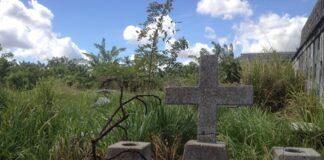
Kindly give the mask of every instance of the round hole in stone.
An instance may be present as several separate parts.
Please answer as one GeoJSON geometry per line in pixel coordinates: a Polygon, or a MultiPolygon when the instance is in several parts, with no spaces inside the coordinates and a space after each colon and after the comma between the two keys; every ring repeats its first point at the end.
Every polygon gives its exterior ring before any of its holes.
{"type": "Polygon", "coordinates": [[[303,153],[303,151],[298,149],[288,148],[285,149],[286,152],[297,153],[303,153]]]}
{"type": "Polygon", "coordinates": [[[138,144],[132,143],[124,143],[121,145],[126,146],[136,146],[138,144]]]}

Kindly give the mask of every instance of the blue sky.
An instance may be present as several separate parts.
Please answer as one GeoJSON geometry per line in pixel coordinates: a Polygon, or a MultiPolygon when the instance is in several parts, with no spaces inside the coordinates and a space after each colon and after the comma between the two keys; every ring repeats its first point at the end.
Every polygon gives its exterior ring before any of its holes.
{"type": "MultiPolygon", "coordinates": [[[[108,49],[113,45],[120,47],[126,47],[127,49],[123,56],[129,56],[133,54],[134,50],[137,46],[137,42],[132,42],[124,36],[125,32],[126,26],[141,27],[139,24],[145,21],[146,15],[146,6],[153,1],[147,0],[90,0],[70,0],[66,1],[50,0],[41,0],[35,1],[23,0],[22,2],[17,0],[0,0],[0,42],[7,50],[16,53],[17,58],[21,60],[43,60],[55,56],[67,56],[73,58],[83,57],[80,52],[86,51],[96,53],[98,52],[94,47],[94,42],[100,42],[102,38],[106,38],[108,49]]],[[[211,45],[211,41],[222,43],[233,43],[235,48],[235,53],[237,57],[241,52],[262,52],[262,49],[273,48],[279,51],[294,51],[298,46],[299,42],[300,32],[317,0],[203,0],[174,0],[174,9],[169,16],[172,20],[182,22],[175,25],[179,31],[172,37],[176,38],[184,36],[189,42],[191,48],[181,54],[180,61],[187,61],[186,56],[190,54],[197,54],[200,48],[210,49],[211,45]]],[[[159,0],[160,3],[165,1],[159,0]]]]}

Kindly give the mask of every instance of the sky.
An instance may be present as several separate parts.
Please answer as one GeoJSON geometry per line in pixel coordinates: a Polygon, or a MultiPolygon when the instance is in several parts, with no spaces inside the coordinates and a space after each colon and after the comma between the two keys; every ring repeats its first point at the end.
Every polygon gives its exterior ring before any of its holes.
{"type": "MultiPolygon", "coordinates": [[[[84,58],[82,52],[91,52],[96,54],[98,50],[94,47],[94,43],[98,43],[105,37],[107,50],[114,46],[128,48],[120,55],[133,57],[135,48],[146,42],[137,42],[137,31],[143,27],[139,24],[144,22],[147,16],[146,9],[151,0],[60,0],[0,0],[0,43],[5,51],[13,52],[17,60],[32,61],[44,61],[52,57],[84,58]]],[[[183,36],[189,41],[189,48],[179,54],[179,61],[185,63],[191,61],[188,55],[198,55],[201,48],[212,50],[212,41],[222,44],[233,44],[235,56],[248,52],[261,52],[271,48],[281,52],[294,51],[299,47],[301,31],[317,0],[174,0],[174,10],[165,18],[164,25],[167,29],[177,30],[175,34],[171,34],[173,41],[183,36]]],[[[168,48],[167,44],[161,47],[168,48]]],[[[163,0],[158,0],[158,2],[166,2],[163,0]]]]}

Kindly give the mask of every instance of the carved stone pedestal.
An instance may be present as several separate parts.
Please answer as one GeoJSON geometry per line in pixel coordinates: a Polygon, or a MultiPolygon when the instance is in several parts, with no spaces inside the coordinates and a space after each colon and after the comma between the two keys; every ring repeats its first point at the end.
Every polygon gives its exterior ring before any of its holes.
{"type": "Polygon", "coordinates": [[[227,150],[226,147],[225,143],[220,142],[214,143],[206,143],[198,142],[195,140],[189,140],[185,145],[183,160],[228,160],[227,150]]]}
{"type": "Polygon", "coordinates": [[[287,147],[273,147],[272,149],[272,153],[273,159],[271,160],[321,160],[321,158],[320,154],[315,151],[314,149],[309,148],[305,148],[287,147]]]}
{"type": "Polygon", "coordinates": [[[113,160],[143,160],[142,156],[144,156],[146,160],[151,160],[151,143],[141,142],[119,141],[121,142],[119,142],[109,146],[107,156],[104,158],[108,159],[113,158],[113,160]]]}

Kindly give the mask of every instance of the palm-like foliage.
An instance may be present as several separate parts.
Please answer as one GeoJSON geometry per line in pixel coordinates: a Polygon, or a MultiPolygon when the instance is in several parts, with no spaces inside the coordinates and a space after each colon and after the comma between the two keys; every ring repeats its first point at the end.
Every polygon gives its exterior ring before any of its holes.
{"type": "Polygon", "coordinates": [[[94,44],[97,49],[99,50],[99,52],[98,54],[88,53],[82,53],[90,60],[88,60],[91,66],[96,66],[100,64],[113,63],[119,63],[117,62],[121,59],[117,56],[122,52],[126,50],[126,48],[119,48],[116,46],[114,46],[110,49],[112,50],[106,50],[106,45],[104,37],[101,42],[102,43],[96,43],[94,44]]]}

